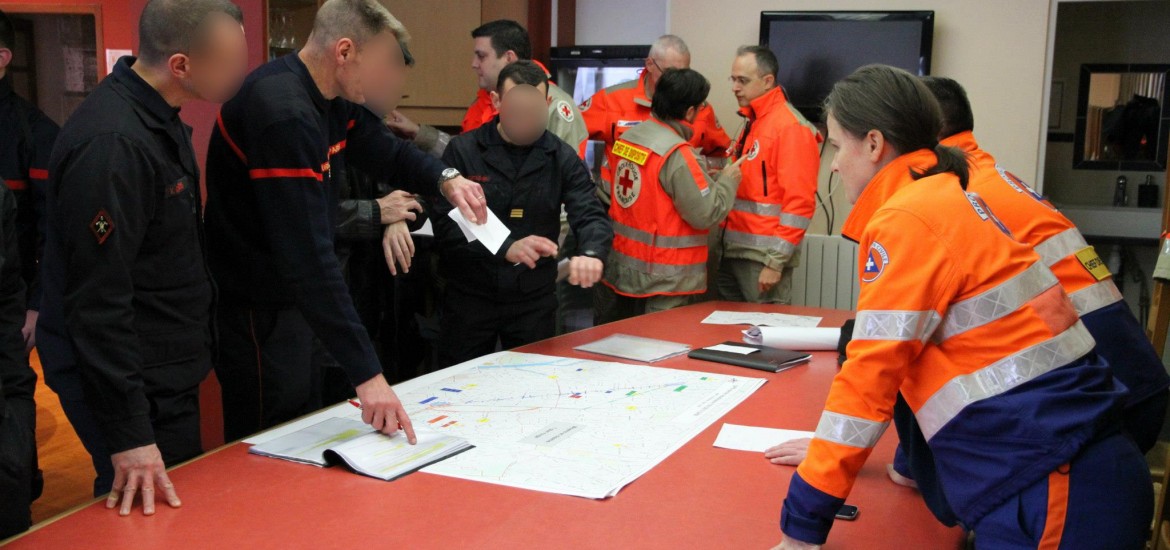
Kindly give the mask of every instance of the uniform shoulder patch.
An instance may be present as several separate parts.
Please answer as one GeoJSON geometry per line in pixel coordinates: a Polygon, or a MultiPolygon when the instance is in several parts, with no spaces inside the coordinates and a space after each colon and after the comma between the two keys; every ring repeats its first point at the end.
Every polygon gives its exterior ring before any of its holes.
{"type": "Polygon", "coordinates": [[[614,143],[612,150],[613,154],[624,159],[631,161],[639,165],[644,165],[649,157],[649,152],[636,146],[620,140],[614,143]]]}
{"type": "Polygon", "coordinates": [[[558,115],[565,121],[570,123],[575,120],[575,114],[570,104],[567,101],[561,100],[556,103],[555,110],[558,115]]]}
{"type": "Polygon", "coordinates": [[[641,174],[639,166],[627,159],[623,159],[618,164],[614,173],[615,182],[613,195],[618,204],[624,208],[629,208],[635,203],[640,193],[641,185],[641,174]]]}
{"type": "Polygon", "coordinates": [[[1106,264],[1100,257],[1093,246],[1089,246],[1080,250],[1075,254],[1077,258],[1086,270],[1098,281],[1104,280],[1112,275],[1106,264]]]}
{"type": "Polygon", "coordinates": [[[105,209],[101,209],[97,213],[89,225],[90,230],[96,239],[98,245],[102,245],[111,235],[115,228],[115,226],[112,219],[105,209]]]}
{"type": "Polygon", "coordinates": [[[865,264],[862,271],[862,282],[870,283],[875,281],[881,276],[889,262],[889,256],[885,248],[879,242],[875,241],[870,246],[865,264]]]}
{"type": "Polygon", "coordinates": [[[583,113],[589,110],[592,104],[592,97],[585,99],[585,101],[579,105],[579,111],[583,113]]]}

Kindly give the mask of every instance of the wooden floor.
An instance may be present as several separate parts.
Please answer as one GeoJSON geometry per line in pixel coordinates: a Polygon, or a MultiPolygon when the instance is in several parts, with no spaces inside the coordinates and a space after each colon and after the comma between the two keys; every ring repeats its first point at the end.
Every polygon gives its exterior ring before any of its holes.
{"type": "Polygon", "coordinates": [[[92,499],[94,472],[90,458],[64,414],[56,394],[45,385],[40,362],[34,351],[31,363],[39,376],[35,396],[37,408],[37,439],[40,467],[44,473],[45,483],[44,492],[40,498],[32,504],[32,521],[36,523],[92,499]]]}

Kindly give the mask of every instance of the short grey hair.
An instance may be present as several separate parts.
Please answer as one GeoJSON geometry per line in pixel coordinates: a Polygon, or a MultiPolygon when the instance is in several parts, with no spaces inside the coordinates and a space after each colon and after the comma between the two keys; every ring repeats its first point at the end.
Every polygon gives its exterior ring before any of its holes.
{"type": "Polygon", "coordinates": [[[410,36],[403,24],[388,11],[386,7],[376,0],[327,0],[317,11],[310,40],[320,45],[329,45],[343,38],[349,38],[359,47],[373,37],[384,31],[390,32],[401,45],[409,42],[410,36]]]}
{"type": "Polygon", "coordinates": [[[659,57],[665,54],[669,50],[673,50],[681,55],[690,56],[689,48],[683,39],[676,35],[668,34],[659,37],[651,46],[649,53],[650,57],[659,57]]]}

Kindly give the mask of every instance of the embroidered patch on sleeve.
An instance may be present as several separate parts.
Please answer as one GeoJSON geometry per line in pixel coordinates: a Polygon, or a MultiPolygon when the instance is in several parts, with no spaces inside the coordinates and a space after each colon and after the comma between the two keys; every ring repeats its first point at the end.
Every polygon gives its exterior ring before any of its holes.
{"type": "Polygon", "coordinates": [[[98,246],[104,244],[113,232],[115,227],[112,219],[108,213],[101,208],[90,223],[90,229],[97,241],[98,246]]]}

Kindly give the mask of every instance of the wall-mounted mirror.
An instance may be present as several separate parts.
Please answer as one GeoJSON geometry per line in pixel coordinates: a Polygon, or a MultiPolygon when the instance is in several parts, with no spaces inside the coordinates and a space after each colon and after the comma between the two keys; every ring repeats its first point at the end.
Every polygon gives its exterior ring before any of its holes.
{"type": "Polygon", "coordinates": [[[1167,159],[1167,137],[1170,132],[1170,110],[1167,106],[1170,92],[1166,85],[1170,64],[1086,64],[1081,67],[1073,165],[1079,169],[1122,170],[1165,170],[1167,159]]]}

